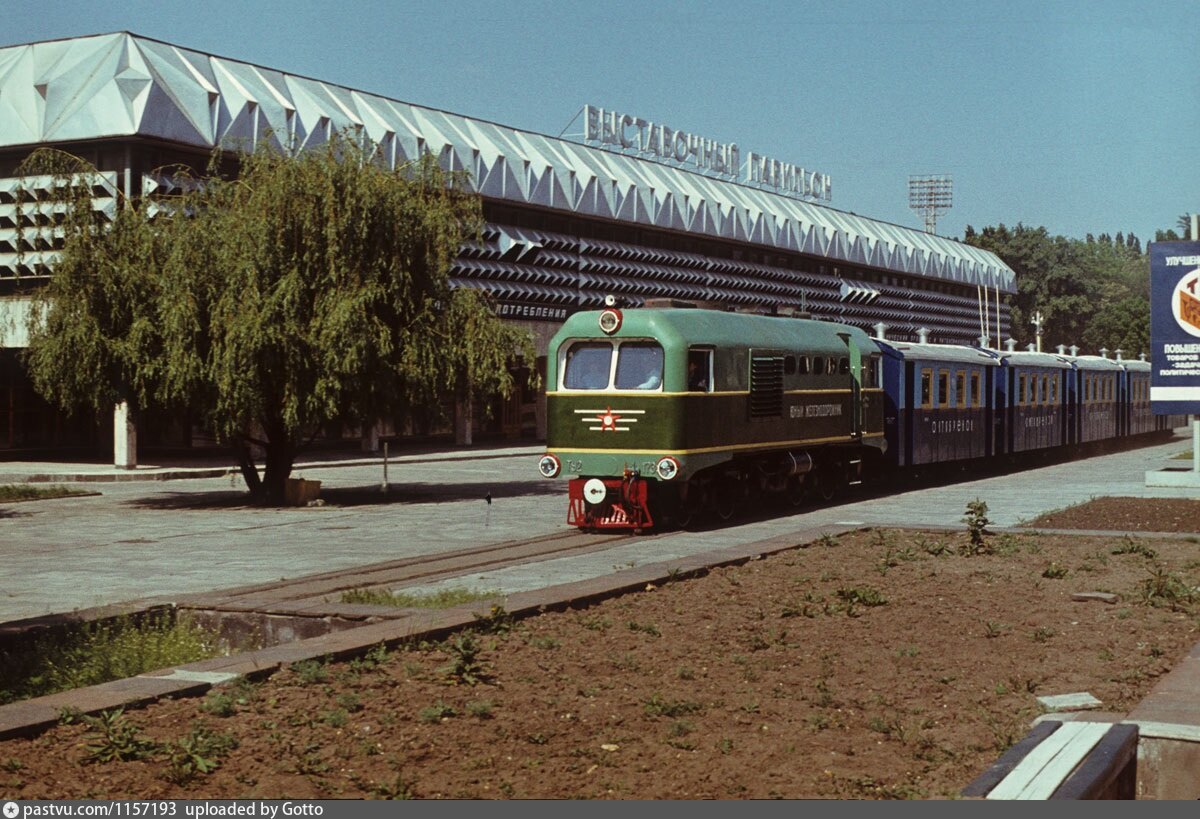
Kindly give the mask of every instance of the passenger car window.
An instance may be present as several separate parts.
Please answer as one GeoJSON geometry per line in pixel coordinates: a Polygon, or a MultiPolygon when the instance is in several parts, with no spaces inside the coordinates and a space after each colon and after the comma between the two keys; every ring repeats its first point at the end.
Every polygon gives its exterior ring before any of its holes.
{"type": "Polygon", "coordinates": [[[663,351],[659,344],[652,342],[627,342],[619,346],[614,388],[621,390],[657,390],[662,388],[663,362],[663,351]]]}
{"type": "Polygon", "coordinates": [[[813,375],[823,375],[825,372],[825,367],[826,359],[822,356],[813,356],[813,375]]]}
{"type": "Polygon", "coordinates": [[[608,388],[613,350],[611,343],[600,343],[582,343],[574,345],[568,350],[563,377],[563,387],[567,389],[590,390],[602,390],[608,388]]]}
{"type": "Polygon", "coordinates": [[[838,360],[838,373],[842,375],[846,375],[850,373],[850,369],[849,358],[843,357],[838,360]]]}
{"type": "Polygon", "coordinates": [[[971,406],[980,406],[980,374],[974,371],[971,375],[971,406]]]}
{"type": "Polygon", "coordinates": [[[932,371],[924,368],[921,372],[921,399],[920,406],[925,407],[932,406],[932,371]]]}
{"type": "Polygon", "coordinates": [[[959,371],[955,376],[956,402],[958,406],[962,407],[966,405],[965,374],[959,371]]]}
{"type": "Polygon", "coordinates": [[[948,405],[950,400],[949,391],[949,372],[944,370],[939,373],[938,382],[938,403],[943,406],[948,405]]]}

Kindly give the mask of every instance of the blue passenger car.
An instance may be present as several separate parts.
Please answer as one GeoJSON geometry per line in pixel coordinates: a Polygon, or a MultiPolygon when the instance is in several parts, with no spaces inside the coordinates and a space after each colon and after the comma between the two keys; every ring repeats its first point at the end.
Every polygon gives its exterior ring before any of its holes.
{"type": "Polygon", "coordinates": [[[997,408],[999,423],[997,452],[1010,454],[1050,449],[1068,444],[1069,417],[1068,384],[1072,366],[1062,357],[1051,353],[1008,351],[999,353],[1002,368],[998,391],[997,408]]]}
{"type": "Polygon", "coordinates": [[[1149,395],[1151,366],[1147,361],[1120,361],[1124,373],[1120,385],[1119,398],[1122,411],[1119,421],[1119,434],[1128,436],[1139,435],[1155,431],[1155,419],[1151,412],[1149,395]]]}
{"type": "Polygon", "coordinates": [[[971,347],[876,340],[883,354],[882,364],[885,401],[884,421],[886,439],[890,442],[886,455],[888,463],[899,467],[968,460],[992,456],[993,399],[998,359],[993,352],[971,347]]]}
{"type": "Polygon", "coordinates": [[[1074,415],[1072,422],[1072,442],[1082,444],[1100,442],[1118,437],[1121,412],[1118,405],[1119,383],[1124,373],[1120,362],[1100,356],[1078,356],[1066,358],[1074,365],[1074,377],[1069,389],[1074,415]]]}

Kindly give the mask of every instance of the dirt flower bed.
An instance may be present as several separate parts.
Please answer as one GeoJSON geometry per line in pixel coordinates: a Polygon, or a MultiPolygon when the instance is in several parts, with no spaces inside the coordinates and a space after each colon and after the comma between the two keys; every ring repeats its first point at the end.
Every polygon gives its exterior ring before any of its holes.
{"type": "Polygon", "coordinates": [[[1028,523],[1029,526],[1050,529],[1073,529],[1186,533],[1200,533],[1200,499],[1179,499],[1116,497],[1105,497],[1045,514],[1028,523]]]}
{"type": "Polygon", "coordinates": [[[1040,709],[1035,696],[1090,691],[1108,711],[1127,712],[1198,639],[1192,597],[1200,572],[1199,547],[1183,540],[992,535],[976,550],[964,534],[867,530],[582,607],[511,622],[501,610],[471,633],[336,664],[302,663],[261,682],[226,686],[201,699],[170,700],[102,720],[72,718],[37,738],[0,742],[0,787],[8,798],[728,798],[951,798],[1026,732],[1040,709]],[[1072,592],[1116,592],[1120,603],[1072,602],[1072,592]]]}

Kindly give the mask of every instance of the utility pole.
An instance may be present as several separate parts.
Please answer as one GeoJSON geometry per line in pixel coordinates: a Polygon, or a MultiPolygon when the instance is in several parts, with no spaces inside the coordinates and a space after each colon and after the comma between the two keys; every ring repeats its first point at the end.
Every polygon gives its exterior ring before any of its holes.
{"type": "Polygon", "coordinates": [[[1034,324],[1036,332],[1036,352],[1042,352],[1042,342],[1044,317],[1040,311],[1035,311],[1030,323],[1034,324]]]}

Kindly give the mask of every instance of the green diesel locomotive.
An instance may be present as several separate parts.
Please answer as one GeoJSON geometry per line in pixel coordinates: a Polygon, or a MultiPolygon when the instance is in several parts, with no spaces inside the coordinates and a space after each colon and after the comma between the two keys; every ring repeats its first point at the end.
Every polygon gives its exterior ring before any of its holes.
{"type": "Polygon", "coordinates": [[[681,307],[580,312],[567,319],[552,341],[547,369],[547,451],[538,466],[545,478],[570,475],[568,523],[586,529],[641,529],[669,523],[685,525],[708,510],[727,520],[748,497],[773,493],[797,504],[810,494],[829,499],[841,485],[858,480],[864,461],[879,457],[885,447],[879,349],[861,329],[832,322],[681,307]]]}

